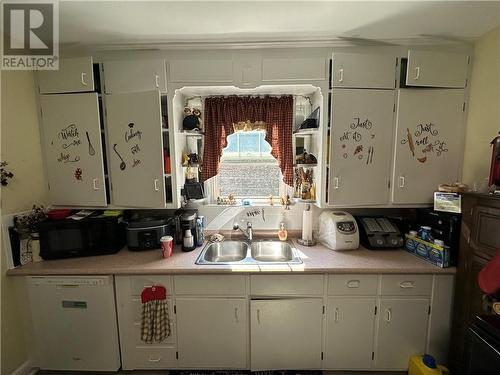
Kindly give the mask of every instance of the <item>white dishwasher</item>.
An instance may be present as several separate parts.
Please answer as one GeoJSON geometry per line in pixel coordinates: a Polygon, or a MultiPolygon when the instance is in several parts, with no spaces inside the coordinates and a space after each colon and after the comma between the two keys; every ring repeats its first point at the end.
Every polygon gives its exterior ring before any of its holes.
{"type": "Polygon", "coordinates": [[[42,369],[53,370],[117,371],[120,367],[119,345],[115,301],[113,276],[86,276],[84,277],[28,277],[27,282],[34,328],[34,339],[36,358],[36,365],[42,369]]]}

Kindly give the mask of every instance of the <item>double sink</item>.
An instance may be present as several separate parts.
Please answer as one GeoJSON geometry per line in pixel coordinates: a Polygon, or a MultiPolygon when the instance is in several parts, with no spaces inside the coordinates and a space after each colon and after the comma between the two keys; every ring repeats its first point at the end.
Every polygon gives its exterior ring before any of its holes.
{"type": "Polygon", "coordinates": [[[260,264],[301,264],[302,261],[295,247],[289,242],[285,242],[270,240],[262,240],[249,242],[245,241],[234,241],[230,240],[221,242],[211,242],[207,244],[200,254],[196,261],[196,264],[203,265],[240,265],[247,264],[251,265],[260,264]]]}

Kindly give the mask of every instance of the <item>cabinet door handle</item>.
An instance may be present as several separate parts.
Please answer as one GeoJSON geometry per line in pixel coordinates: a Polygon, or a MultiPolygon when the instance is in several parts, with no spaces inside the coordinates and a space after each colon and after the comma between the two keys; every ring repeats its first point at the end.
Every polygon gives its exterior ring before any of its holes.
{"type": "Polygon", "coordinates": [[[334,320],[336,323],[339,322],[339,309],[337,306],[334,311],[334,320]]]}
{"type": "Polygon", "coordinates": [[[347,282],[347,287],[350,288],[359,288],[360,284],[360,280],[350,280],[348,281],[347,282]]]}
{"type": "Polygon", "coordinates": [[[159,87],[159,75],[155,75],[155,84],[158,89],[159,87]]]}
{"type": "Polygon", "coordinates": [[[339,189],[339,179],[340,178],[336,177],[334,179],[334,189],[339,189]]]}
{"type": "Polygon", "coordinates": [[[259,325],[261,324],[260,313],[260,309],[257,309],[256,316],[257,314],[257,321],[259,325]]]}
{"type": "Polygon", "coordinates": [[[392,318],[392,312],[390,308],[389,308],[387,309],[386,310],[386,322],[390,322],[392,318]]]}
{"type": "Polygon", "coordinates": [[[94,190],[98,190],[99,189],[97,185],[97,183],[98,179],[93,179],[93,188],[94,190]]]}
{"type": "Polygon", "coordinates": [[[410,289],[414,288],[415,284],[415,282],[413,281],[404,281],[399,284],[400,288],[406,289],[410,289]]]}
{"type": "Polygon", "coordinates": [[[238,308],[234,308],[234,314],[235,322],[238,323],[239,323],[239,310],[238,308]]]}
{"type": "Polygon", "coordinates": [[[81,81],[82,85],[87,86],[86,77],[87,74],[84,72],[82,72],[81,75],[81,81]]]}
{"type": "Polygon", "coordinates": [[[399,179],[399,188],[404,188],[405,184],[405,178],[404,176],[400,176],[399,179]]]}
{"type": "Polygon", "coordinates": [[[161,360],[161,356],[159,357],[150,356],[148,359],[149,362],[160,362],[161,360]]]}
{"type": "Polygon", "coordinates": [[[158,179],[154,179],[154,189],[155,191],[159,191],[158,183],[159,181],[158,179]]]}
{"type": "Polygon", "coordinates": [[[420,75],[420,67],[416,66],[418,67],[415,67],[415,73],[414,80],[418,80],[420,75]]]}
{"type": "Polygon", "coordinates": [[[339,71],[339,82],[343,82],[344,71],[343,68],[340,68],[339,71]]]}

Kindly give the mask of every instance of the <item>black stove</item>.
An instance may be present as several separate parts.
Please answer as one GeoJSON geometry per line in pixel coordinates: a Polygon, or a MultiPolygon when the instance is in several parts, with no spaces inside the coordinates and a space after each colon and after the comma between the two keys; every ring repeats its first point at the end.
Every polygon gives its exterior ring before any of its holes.
{"type": "Polygon", "coordinates": [[[466,374],[471,375],[500,375],[500,315],[479,315],[474,318],[473,326],[469,328],[468,357],[466,374]]]}

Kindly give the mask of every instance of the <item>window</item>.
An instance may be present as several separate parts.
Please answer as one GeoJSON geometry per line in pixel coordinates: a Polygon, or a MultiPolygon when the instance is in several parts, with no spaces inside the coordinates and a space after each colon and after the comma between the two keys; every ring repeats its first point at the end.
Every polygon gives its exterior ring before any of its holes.
{"type": "Polygon", "coordinates": [[[225,197],[232,193],[239,198],[266,198],[270,195],[276,197],[280,196],[280,190],[282,187],[282,178],[280,169],[277,161],[271,154],[271,146],[265,139],[265,131],[250,131],[248,132],[237,132],[228,136],[228,145],[223,151],[219,168],[219,173],[217,179],[220,196],[225,197]]]}

